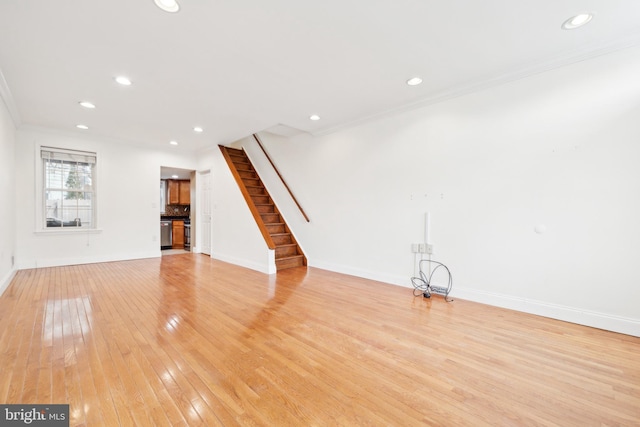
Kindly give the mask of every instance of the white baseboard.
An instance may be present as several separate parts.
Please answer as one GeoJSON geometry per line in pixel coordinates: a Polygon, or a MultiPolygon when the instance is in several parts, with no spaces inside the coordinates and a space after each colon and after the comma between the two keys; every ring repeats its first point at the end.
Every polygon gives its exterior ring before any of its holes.
{"type": "Polygon", "coordinates": [[[249,260],[217,252],[212,252],[211,257],[218,260],[250,269],[257,271],[262,273],[269,274],[275,273],[275,271],[271,271],[270,267],[267,262],[264,264],[249,260]]]}
{"type": "Polygon", "coordinates": [[[20,264],[18,269],[39,268],[54,267],[72,265],[76,265],[96,263],[122,261],[138,259],[156,258],[161,256],[161,251],[158,247],[158,250],[129,253],[122,253],[106,255],[102,255],[83,257],[59,258],[55,258],[37,259],[29,260],[20,264]]]}
{"type": "Polygon", "coordinates": [[[640,319],[629,318],[572,307],[519,297],[482,291],[454,286],[451,293],[452,297],[523,312],[573,323],[634,336],[640,337],[640,319]]]}
{"type": "Polygon", "coordinates": [[[367,270],[354,268],[349,266],[314,260],[308,260],[309,266],[348,275],[364,278],[370,280],[382,282],[399,286],[411,288],[410,278],[401,276],[390,275],[367,270]]]}
{"type": "Polygon", "coordinates": [[[17,271],[18,270],[14,268],[8,272],[1,280],[0,278],[0,297],[8,287],[11,282],[13,279],[17,271]]]}

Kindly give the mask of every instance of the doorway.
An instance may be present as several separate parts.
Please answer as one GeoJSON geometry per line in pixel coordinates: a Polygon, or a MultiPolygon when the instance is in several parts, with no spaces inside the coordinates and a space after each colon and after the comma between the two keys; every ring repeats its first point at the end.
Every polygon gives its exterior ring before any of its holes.
{"type": "Polygon", "coordinates": [[[181,253],[187,253],[193,250],[195,243],[193,230],[196,226],[194,217],[196,203],[195,184],[196,172],[192,170],[162,166],[160,176],[160,211],[161,245],[162,255],[181,253]]]}

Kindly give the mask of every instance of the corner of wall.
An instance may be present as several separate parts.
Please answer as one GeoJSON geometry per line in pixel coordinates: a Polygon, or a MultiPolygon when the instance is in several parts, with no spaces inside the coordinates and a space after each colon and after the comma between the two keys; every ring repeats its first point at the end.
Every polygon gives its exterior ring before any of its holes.
{"type": "Polygon", "coordinates": [[[15,276],[17,269],[13,268],[7,275],[0,280],[0,296],[2,296],[8,287],[15,276]]]}

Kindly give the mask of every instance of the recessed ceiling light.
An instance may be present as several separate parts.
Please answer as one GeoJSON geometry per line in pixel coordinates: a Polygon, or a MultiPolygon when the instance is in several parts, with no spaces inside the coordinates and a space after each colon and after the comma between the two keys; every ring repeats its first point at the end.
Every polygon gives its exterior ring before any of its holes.
{"type": "Polygon", "coordinates": [[[421,78],[417,77],[414,77],[406,81],[407,85],[414,86],[421,84],[423,80],[421,78]]]}
{"type": "Polygon", "coordinates": [[[314,114],[309,117],[310,120],[315,121],[316,121],[320,120],[320,116],[314,114]]]}
{"type": "Polygon", "coordinates": [[[584,25],[591,21],[593,17],[593,13],[582,13],[566,20],[562,25],[562,29],[570,30],[575,29],[584,25]]]}
{"type": "Polygon", "coordinates": [[[180,177],[177,175],[172,175],[172,178],[175,179],[176,179],[180,177]]]}
{"type": "Polygon", "coordinates": [[[115,81],[121,85],[126,86],[132,85],[131,84],[131,80],[125,76],[117,76],[116,78],[115,76],[115,81]]]}
{"type": "Polygon", "coordinates": [[[198,126],[197,126],[193,128],[193,131],[198,133],[202,133],[203,132],[203,128],[198,126]]]}
{"type": "Polygon", "coordinates": [[[77,126],[76,124],[76,128],[80,129],[85,130],[89,129],[88,126],[82,124],[78,124],[77,126]]]}
{"type": "Polygon", "coordinates": [[[178,145],[178,142],[174,140],[173,140],[169,142],[169,144],[174,145],[178,145]]]}
{"type": "Polygon", "coordinates": [[[167,12],[174,13],[179,11],[180,7],[176,0],[154,0],[155,4],[161,9],[167,12]]]}
{"type": "Polygon", "coordinates": [[[79,102],[79,106],[80,105],[85,108],[92,109],[96,108],[94,104],[90,102],[86,101],[81,101],[83,102],[79,102]]]}

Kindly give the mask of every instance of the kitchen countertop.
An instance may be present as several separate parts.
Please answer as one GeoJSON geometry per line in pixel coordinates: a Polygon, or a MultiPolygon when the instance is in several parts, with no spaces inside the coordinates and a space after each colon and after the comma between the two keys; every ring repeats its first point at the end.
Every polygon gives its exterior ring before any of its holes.
{"type": "Polygon", "coordinates": [[[160,220],[182,220],[189,221],[191,217],[187,216],[169,216],[161,215],[160,220]]]}

